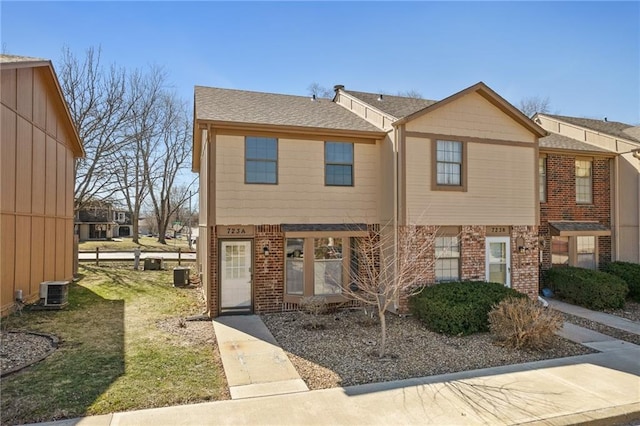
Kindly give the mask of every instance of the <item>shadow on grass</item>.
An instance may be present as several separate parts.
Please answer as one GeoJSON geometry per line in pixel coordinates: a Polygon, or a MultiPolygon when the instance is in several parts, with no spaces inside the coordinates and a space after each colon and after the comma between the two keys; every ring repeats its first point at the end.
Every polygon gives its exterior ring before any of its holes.
{"type": "Polygon", "coordinates": [[[69,305],[67,309],[52,311],[25,309],[21,315],[14,315],[4,320],[6,326],[10,329],[41,332],[56,335],[60,340],[58,350],[48,358],[13,375],[3,378],[0,388],[2,396],[1,406],[2,424],[14,424],[46,421],[83,416],[91,406],[125,372],[124,345],[124,300],[107,300],[87,288],[73,283],[69,290],[69,305]]]}

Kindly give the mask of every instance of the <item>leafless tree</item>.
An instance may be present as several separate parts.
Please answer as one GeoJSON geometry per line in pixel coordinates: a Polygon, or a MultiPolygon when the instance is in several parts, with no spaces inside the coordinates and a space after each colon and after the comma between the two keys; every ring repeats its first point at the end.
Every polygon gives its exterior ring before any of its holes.
{"type": "Polygon", "coordinates": [[[101,50],[91,47],[86,50],[84,58],[80,59],[65,46],[58,68],[58,75],[63,93],[70,109],[71,116],[85,149],[86,157],[76,161],[75,168],[76,180],[74,197],[76,210],[80,208],[90,199],[110,199],[117,190],[110,163],[113,155],[122,149],[127,142],[123,140],[121,130],[129,118],[134,100],[127,96],[126,71],[114,65],[106,69],[102,66],[100,60],[101,50]]]}
{"type": "Polygon", "coordinates": [[[523,113],[529,117],[532,117],[536,113],[548,113],[550,110],[550,100],[549,96],[542,98],[538,96],[534,96],[532,97],[526,97],[522,99],[519,103],[518,107],[523,113]]]}
{"type": "Polygon", "coordinates": [[[119,152],[114,155],[111,163],[117,186],[132,217],[133,229],[133,239],[134,243],[139,243],[139,235],[138,222],[143,204],[149,192],[148,181],[145,177],[146,166],[157,148],[159,138],[162,130],[161,122],[163,102],[163,88],[166,79],[164,71],[157,67],[153,67],[147,72],[135,71],[129,74],[127,94],[134,102],[130,112],[130,118],[123,130],[122,139],[128,142],[119,152]]]}
{"type": "Polygon", "coordinates": [[[321,85],[317,82],[313,82],[306,88],[310,97],[314,95],[318,98],[334,98],[334,91],[331,89],[321,85]]]}
{"type": "Polygon", "coordinates": [[[345,296],[375,308],[380,322],[380,342],[378,356],[383,357],[386,353],[387,330],[385,314],[393,304],[401,298],[417,294],[426,283],[435,266],[435,240],[436,230],[425,227],[410,225],[394,228],[390,223],[376,229],[370,229],[367,236],[359,238],[353,250],[353,254],[358,260],[351,265],[351,285],[344,290],[345,296]]]}
{"type": "Polygon", "coordinates": [[[187,164],[191,153],[191,122],[187,106],[174,95],[165,93],[161,103],[161,118],[160,133],[154,150],[143,166],[144,175],[147,180],[151,204],[158,226],[159,235],[157,240],[161,243],[166,244],[165,237],[172,215],[188,200],[191,188],[195,182],[195,178],[190,184],[180,187],[177,179],[181,171],[187,168],[187,164]]]}
{"type": "Polygon", "coordinates": [[[397,96],[399,96],[417,99],[423,99],[423,98],[422,94],[418,91],[414,89],[410,89],[410,90],[403,91],[399,91],[397,92],[397,96]]]}

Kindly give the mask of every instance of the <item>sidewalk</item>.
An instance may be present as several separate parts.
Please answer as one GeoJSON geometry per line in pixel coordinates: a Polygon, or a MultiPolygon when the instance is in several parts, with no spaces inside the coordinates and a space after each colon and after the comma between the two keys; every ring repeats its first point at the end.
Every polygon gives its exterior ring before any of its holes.
{"type": "Polygon", "coordinates": [[[391,382],[314,391],[288,386],[300,379],[283,352],[257,315],[216,318],[214,325],[233,400],[126,412],[47,423],[48,425],[117,426],[154,424],[159,425],[342,425],[365,424],[379,425],[400,424],[482,424],[503,425],[526,424],[563,425],[580,423],[601,424],[627,423],[640,418],[640,347],[567,323],[562,331],[565,337],[597,349],[600,353],[391,382]],[[266,396],[265,392],[288,392],[284,394],[266,396]]]}
{"type": "Polygon", "coordinates": [[[582,307],[569,304],[553,299],[544,299],[549,303],[549,307],[564,313],[573,315],[587,319],[615,328],[632,333],[640,335],[640,323],[632,321],[613,315],[590,310],[582,307]]]}

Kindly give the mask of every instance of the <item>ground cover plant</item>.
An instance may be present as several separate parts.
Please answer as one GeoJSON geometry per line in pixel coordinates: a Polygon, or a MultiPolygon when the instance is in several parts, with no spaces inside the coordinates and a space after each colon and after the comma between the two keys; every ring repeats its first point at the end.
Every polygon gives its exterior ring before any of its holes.
{"type": "Polygon", "coordinates": [[[622,308],[625,303],[625,299],[629,289],[624,280],[616,276],[604,272],[574,267],[561,267],[548,270],[545,277],[548,286],[558,299],[594,310],[600,310],[622,308]]]}
{"type": "Polygon", "coordinates": [[[0,385],[2,424],[12,424],[42,421],[220,399],[227,397],[227,389],[215,342],[212,324],[208,321],[180,321],[183,317],[203,313],[198,288],[174,288],[170,271],[134,271],[129,267],[104,267],[80,266],[81,279],[70,287],[68,308],[58,311],[38,311],[25,308],[21,315],[17,314],[3,320],[3,329],[34,331],[56,335],[60,339],[59,348],[46,359],[19,372],[3,378],[0,385]]]}

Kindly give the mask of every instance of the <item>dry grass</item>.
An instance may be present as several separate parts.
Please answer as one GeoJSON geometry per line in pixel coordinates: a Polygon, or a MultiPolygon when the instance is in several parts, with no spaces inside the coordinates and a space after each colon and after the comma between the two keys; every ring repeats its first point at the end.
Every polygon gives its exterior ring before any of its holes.
{"type": "Polygon", "coordinates": [[[213,336],[213,328],[210,322],[199,323],[202,333],[211,337],[209,341],[192,341],[186,336],[167,328],[166,323],[179,318],[203,313],[200,290],[196,288],[173,288],[170,271],[134,271],[128,268],[81,266],[82,279],[71,286],[68,307],[60,311],[40,311],[25,309],[22,315],[15,315],[3,321],[3,327],[54,334],[60,338],[59,349],[46,359],[16,374],[3,378],[1,385],[2,424],[48,421],[65,418],[222,399],[227,397],[226,383],[213,336]]]}
{"type": "MultiPolygon", "coordinates": [[[[179,248],[184,252],[189,251],[187,238],[167,240],[167,244],[160,244],[155,237],[140,236],[140,244],[135,244],[131,238],[122,238],[121,241],[87,241],[79,243],[79,251],[95,251],[96,247],[103,251],[130,251],[139,248],[143,251],[158,251],[177,252],[179,248]]],[[[191,251],[196,251],[194,245],[191,251]]]]}

